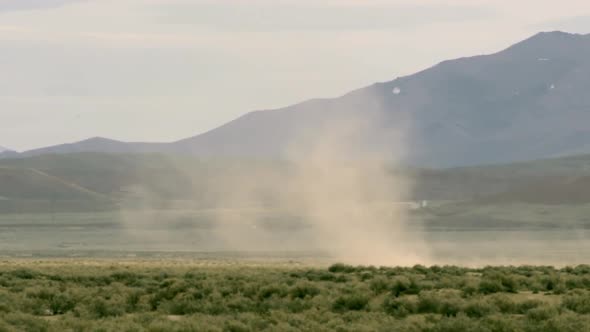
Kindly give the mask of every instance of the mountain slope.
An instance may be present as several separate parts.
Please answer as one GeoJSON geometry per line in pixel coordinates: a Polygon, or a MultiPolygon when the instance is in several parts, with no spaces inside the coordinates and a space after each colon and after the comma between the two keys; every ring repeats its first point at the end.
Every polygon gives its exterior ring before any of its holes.
{"type": "Polygon", "coordinates": [[[108,196],[113,197],[120,194],[129,188],[141,186],[143,190],[149,192],[151,196],[160,196],[174,199],[180,196],[190,196],[191,180],[186,174],[187,170],[198,168],[199,164],[197,161],[183,165],[181,161],[177,162],[169,158],[158,155],[130,154],[118,153],[109,154],[100,153],[70,153],[66,154],[50,154],[21,158],[13,158],[0,160],[0,168],[21,169],[33,169],[37,172],[45,174],[64,183],[69,183],[73,186],[93,192],[98,196],[108,196]]]}
{"type": "Polygon", "coordinates": [[[27,168],[12,168],[0,167],[0,196],[4,199],[45,199],[49,198],[57,200],[78,200],[101,199],[109,200],[108,198],[78,185],[47,174],[39,170],[27,168]]]}
{"type": "Polygon", "coordinates": [[[446,61],[417,74],[370,86],[336,99],[316,100],[279,110],[251,113],[209,133],[176,143],[192,149],[193,154],[219,150],[235,153],[247,151],[280,153],[289,143],[290,135],[300,129],[335,120],[342,112],[356,112],[361,119],[364,114],[380,113],[389,125],[382,130],[394,130],[397,122],[406,121],[412,124],[407,133],[409,161],[417,165],[445,166],[479,164],[541,158],[560,155],[572,151],[580,153],[590,151],[590,130],[586,124],[590,122],[590,97],[585,88],[590,85],[590,35],[575,35],[557,32],[539,34],[496,54],[446,61]]]}
{"type": "Polygon", "coordinates": [[[89,211],[108,210],[116,208],[115,202],[108,197],[92,191],[73,183],[31,168],[12,168],[0,166],[0,213],[46,212],[63,211],[73,212],[80,211],[89,211]]]}
{"type": "Polygon", "coordinates": [[[290,155],[293,145],[313,144],[322,139],[322,135],[346,121],[372,124],[360,139],[367,150],[377,146],[390,146],[385,155],[395,155],[401,144],[394,141],[392,134],[404,128],[404,161],[416,165],[433,167],[496,163],[536,159],[590,151],[590,95],[586,91],[590,83],[590,35],[579,35],[560,32],[539,33],[498,53],[445,61],[416,74],[369,86],[333,99],[316,99],[281,109],[252,112],[207,133],[172,143],[151,144],[145,143],[127,143],[98,139],[26,152],[25,155],[87,151],[106,152],[158,152],[207,156],[251,157],[256,156],[274,157],[290,155]]]}

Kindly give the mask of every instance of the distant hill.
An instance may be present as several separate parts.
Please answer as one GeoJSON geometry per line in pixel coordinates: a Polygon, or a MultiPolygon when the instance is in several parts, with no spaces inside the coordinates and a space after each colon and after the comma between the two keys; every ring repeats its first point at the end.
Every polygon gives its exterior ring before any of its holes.
{"type": "MultiPolygon", "coordinates": [[[[231,196],[237,185],[227,183],[233,178],[250,174],[265,174],[268,178],[273,174],[282,173],[286,166],[281,161],[235,160],[210,160],[204,161],[190,157],[181,157],[156,154],[86,153],[50,154],[19,158],[0,159],[0,170],[18,172],[19,177],[10,176],[0,177],[0,197],[4,196],[4,200],[25,200],[66,201],[83,198],[97,201],[102,207],[105,200],[132,208],[151,208],[182,207],[189,208],[210,207],[212,203],[220,202],[231,196]],[[40,173],[45,176],[39,178],[40,173]]],[[[65,211],[72,209],[68,206],[65,211]]],[[[110,208],[117,208],[114,204],[110,208]]],[[[0,204],[0,213],[3,212],[0,204]]]]}
{"type": "MultiPolygon", "coordinates": [[[[535,190],[547,191],[552,185],[557,184],[563,188],[575,184],[578,179],[590,177],[590,155],[578,155],[566,157],[554,158],[504,164],[498,164],[440,169],[423,169],[413,170],[409,173],[414,180],[413,195],[419,199],[477,200],[481,202],[532,202],[544,203],[529,195],[536,195],[535,190]]],[[[590,204],[590,196],[583,196],[573,200],[566,198],[560,200],[556,198],[548,199],[545,203],[552,204],[565,201],[578,202],[587,200],[590,204]]]]}
{"type": "Polygon", "coordinates": [[[590,155],[579,155],[505,164],[501,164],[454,168],[442,170],[428,170],[415,177],[418,181],[415,195],[428,197],[428,192],[419,193],[422,186],[438,197],[446,190],[448,191],[447,199],[468,199],[480,204],[527,203],[533,204],[552,205],[590,204],[590,155]]]}
{"type": "Polygon", "coordinates": [[[80,142],[27,151],[21,156],[27,156],[51,153],[94,152],[123,153],[154,152],[205,157],[275,157],[283,155],[292,142],[304,137],[309,145],[320,139],[309,133],[322,133],[321,128],[329,128],[343,118],[366,119],[373,117],[379,120],[366,139],[368,149],[377,144],[391,146],[391,154],[395,154],[399,144],[393,144],[390,133],[402,124],[407,127],[405,159],[410,164],[427,167],[439,167],[511,162],[590,152],[590,95],[586,91],[590,83],[590,36],[557,32],[547,32],[538,34],[497,53],[445,61],[416,74],[369,86],[332,99],[316,99],[280,109],[252,112],[207,133],[171,143],[127,143],[101,138],[94,138],[80,142]]]}
{"type": "Polygon", "coordinates": [[[162,143],[135,143],[123,142],[100,137],[94,137],[79,142],[62,144],[38,149],[29,150],[19,154],[20,157],[34,156],[48,154],[61,154],[85,152],[120,153],[131,153],[154,152],[161,150],[166,150],[168,144],[162,143]]]}
{"type": "Polygon", "coordinates": [[[486,203],[511,203],[516,202],[537,204],[552,205],[590,204],[590,176],[584,177],[566,177],[547,179],[527,184],[526,186],[519,186],[498,194],[487,197],[479,201],[486,203]]]}
{"type": "Polygon", "coordinates": [[[48,197],[56,200],[65,199],[88,199],[107,198],[102,195],[82,187],[76,184],[35,169],[23,168],[10,168],[0,167],[0,196],[6,199],[10,198],[21,199],[47,199],[48,197]]]}
{"type": "MultiPolygon", "coordinates": [[[[217,207],[226,208],[242,200],[246,185],[250,186],[255,199],[254,204],[267,204],[272,207],[277,189],[288,183],[295,166],[286,161],[255,159],[203,159],[155,154],[139,154],[71,153],[45,155],[0,160],[0,213],[20,211],[46,212],[52,209],[63,211],[91,211],[107,209],[117,209],[121,206],[132,208],[167,208],[196,209],[217,207]],[[265,191],[269,185],[272,191],[265,191]]],[[[469,201],[479,204],[514,203],[559,204],[573,204],[590,203],[590,155],[577,156],[508,164],[442,169],[391,168],[390,172],[411,180],[412,190],[402,200],[446,200],[469,201]]]]}
{"type": "Polygon", "coordinates": [[[5,213],[10,212],[14,213],[25,212],[49,212],[55,210],[82,211],[93,211],[115,208],[114,202],[108,197],[82,187],[72,182],[56,177],[35,169],[0,167],[0,212],[5,213]]]}
{"type": "Polygon", "coordinates": [[[105,153],[70,153],[68,154],[53,154],[41,155],[24,158],[13,158],[0,160],[0,167],[15,169],[32,169],[77,185],[104,196],[113,196],[119,194],[130,187],[142,186],[153,195],[167,196],[172,199],[182,195],[191,195],[187,192],[192,184],[189,176],[184,176],[184,170],[193,167],[201,170],[196,161],[190,165],[173,159],[158,155],[128,154],[118,153],[109,154],[105,153]]]}

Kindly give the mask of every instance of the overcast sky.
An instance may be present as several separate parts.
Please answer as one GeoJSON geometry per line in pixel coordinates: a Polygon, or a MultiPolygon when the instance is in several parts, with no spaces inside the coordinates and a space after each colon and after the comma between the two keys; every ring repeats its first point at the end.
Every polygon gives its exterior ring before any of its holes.
{"type": "Polygon", "coordinates": [[[100,136],[129,141],[171,141],[204,132],[252,110],[281,107],[314,97],[333,97],[378,81],[385,81],[420,70],[446,59],[498,51],[539,31],[558,30],[581,33],[590,33],[590,2],[585,0],[540,1],[536,0],[164,0],[0,0],[0,145],[20,150],[100,136]]]}

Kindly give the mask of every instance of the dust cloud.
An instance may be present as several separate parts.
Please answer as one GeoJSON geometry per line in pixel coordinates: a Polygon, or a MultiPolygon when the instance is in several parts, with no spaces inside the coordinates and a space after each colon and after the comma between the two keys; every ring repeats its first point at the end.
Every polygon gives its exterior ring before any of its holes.
{"type": "MultiPolygon", "coordinates": [[[[395,126],[381,109],[364,111],[340,110],[327,121],[320,121],[314,125],[298,128],[290,143],[286,146],[282,159],[267,163],[238,160],[219,161],[223,165],[209,174],[193,173],[193,202],[207,202],[206,208],[187,207],[185,202],[179,203],[171,209],[191,214],[188,225],[167,224],[154,214],[144,212],[157,210],[147,201],[140,205],[144,211],[138,223],[136,212],[124,214],[122,218],[135,238],[145,240],[146,248],[208,251],[323,252],[333,260],[352,264],[395,265],[430,264],[428,248],[419,229],[408,223],[407,214],[413,203],[407,201],[412,189],[412,182],[392,170],[403,159],[405,151],[404,141],[406,130],[400,121],[395,126]],[[157,231],[145,232],[145,225],[160,225],[157,231]]],[[[178,172],[192,173],[182,165],[178,165],[178,172]]]]}
{"type": "Polygon", "coordinates": [[[406,178],[390,170],[403,157],[404,149],[402,142],[403,128],[390,128],[388,137],[376,139],[371,134],[378,131],[383,113],[363,114],[349,113],[318,129],[316,133],[307,132],[303,137],[314,137],[314,142],[295,143],[288,148],[296,167],[294,173],[287,183],[293,194],[285,204],[300,211],[314,228],[313,237],[315,244],[329,251],[332,257],[340,261],[358,264],[389,265],[409,265],[428,262],[428,249],[418,231],[408,229],[407,214],[411,202],[405,202],[411,189],[411,182],[406,178]]]}

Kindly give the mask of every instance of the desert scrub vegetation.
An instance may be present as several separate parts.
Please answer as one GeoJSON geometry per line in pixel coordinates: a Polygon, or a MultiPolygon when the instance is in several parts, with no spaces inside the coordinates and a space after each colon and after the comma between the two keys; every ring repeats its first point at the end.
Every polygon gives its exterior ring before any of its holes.
{"type": "Polygon", "coordinates": [[[547,266],[465,268],[453,266],[376,267],[336,264],[327,268],[277,265],[220,264],[207,266],[109,263],[85,264],[67,261],[56,264],[0,262],[0,331],[433,331],[590,331],[590,266],[584,265],[559,269],[547,266]]]}

